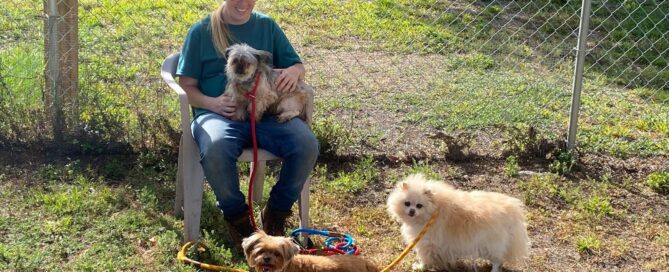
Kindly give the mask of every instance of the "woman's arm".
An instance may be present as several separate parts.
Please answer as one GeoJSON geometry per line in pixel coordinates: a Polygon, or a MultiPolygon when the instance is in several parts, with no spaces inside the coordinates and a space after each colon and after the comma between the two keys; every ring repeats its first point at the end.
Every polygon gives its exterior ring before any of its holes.
{"type": "Polygon", "coordinates": [[[217,97],[211,97],[203,94],[198,87],[198,80],[194,78],[183,76],[179,77],[179,83],[186,93],[190,104],[194,107],[206,109],[219,114],[227,118],[232,118],[236,109],[236,104],[233,98],[227,95],[223,94],[217,97]]]}

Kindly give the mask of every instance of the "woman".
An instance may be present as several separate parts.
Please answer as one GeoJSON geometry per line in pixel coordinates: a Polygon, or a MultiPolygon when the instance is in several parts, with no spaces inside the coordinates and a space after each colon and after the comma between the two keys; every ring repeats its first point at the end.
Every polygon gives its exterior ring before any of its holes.
{"type": "MultiPolygon", "coordinates": [[[[240,243],[242,237],[248,237],[253,231],[248,215],[245,197],[240,190],[238,171],[236,162],[243,149],[252,145],[250,121],[231,121],[236,105],[232,98],[223,94],[226,83],[224,52],[230,44],[245,43],[257,49],[272,53],[273,65],[280,74],[276,81],[278,91],[289,92],[294,90],[298,81],[304,78],[305,70],[299,57],[281,29],[269,16],[253,11],[256,0],[227,0],[222,3],[217,10],[191,27],[184,43],[177,71],[179,82],[186,92],[194,114],[192,125],[193,136],[199,147],[201,160],[205,175],[216,196],[218,207],[222,210],[225,220],[238,235],[232,235],[240,243]]],[[[283,164],[278,181],[271,191],[268,202],[261,215],[264,230],[271,235],[284,235],[286,219],[291,215],[291,209],[315,164],[318,153],[318,141],[303,120],[295,118],[284,123],[278,123],[275,116],[266,116],[256,124],[257,143],[260,147],[282,158],[283,164]]]]}

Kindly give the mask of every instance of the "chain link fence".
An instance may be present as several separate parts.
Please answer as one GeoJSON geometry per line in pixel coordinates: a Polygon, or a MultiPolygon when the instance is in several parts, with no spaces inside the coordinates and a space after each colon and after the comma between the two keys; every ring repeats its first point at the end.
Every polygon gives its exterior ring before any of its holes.
{"type": "MultiPolygon", "coordinates": [[[[475,148],[485,153],[532,148],[541,149],[543,144],[564,142],[568,125],[581,6],[581,1],[461,1],[427,0],[311,1],[258,1],[255,8],[277,20],[300,53],[308,70],[307,80],[317,89],[316,133],[325,140],[325,147],[346,154],[381,153],[396,156],[428,156],[475,148]]],[[[212,0],[158,1],[57,0],[58,15],[49,14],[49,1],[8,0],[0,21],[0,87],[0,140],[7,143],[45,141],[59,138],[62,130],[64,141],[86,149],[104,149],[114,145],[148,148],[177,145],[178,136],[176,98],[159,79],[158,71],[163,58],[179,49],[189,26],[212,11],[221,2],[212,0]],[[50,27],[57,27],[60,71],[55,82],[50,69],[50,27]],[[54,108],[63,108],[62,127],[53,116],[54,108]],[[68,63],[61,57],[71,55],[78,52],[78,63],[68,63]],[[65,47],[63,39],[79,41],[65,47]],[[77,25],[66,18],[77,18],[77,25]]],[[[669,2],[650,0],[593,1],[586,47],[585,78],[578,141],[579,146],[588,150],[616,153],[666,154],[669,149],[668,98],[669,2]]]]}

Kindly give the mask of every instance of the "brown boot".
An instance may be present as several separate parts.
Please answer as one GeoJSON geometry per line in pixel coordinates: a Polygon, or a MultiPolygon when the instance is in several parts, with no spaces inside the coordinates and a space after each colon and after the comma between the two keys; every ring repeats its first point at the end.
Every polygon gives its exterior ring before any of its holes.
{"type": "Polygon", "coordinates": [[[285,234],[286,220],[292,215],[292,211],[282,211],[274,210],[268,207],[265,207],[262,212],[261,219],[263,225],[263,229],[268,235],[275,236],[284,236],[285,234]]]}
{"type": "Polygon", "coordinates": [[[236,245],[234,246],[241,248],[242,239],[250,236],[254,231],[247,213],[243,213],[229,218],[225,218],[232,242],[236,245]]]}

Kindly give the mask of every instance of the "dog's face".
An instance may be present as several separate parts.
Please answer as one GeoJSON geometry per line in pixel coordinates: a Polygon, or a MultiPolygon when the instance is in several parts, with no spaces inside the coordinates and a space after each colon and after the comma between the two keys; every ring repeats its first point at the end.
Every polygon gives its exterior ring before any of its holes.
{"type": "Polygon", "coordinates": [[[257,50],[245,44],[235,44],[227,48],[225,55],[227,60],[226,69],[226,74],[229,80],[240,82],[247,81],[252,78],[259,66],[262,65],[271,58],[271,54],[267,51],[257,50]]]}
{"type": "Polygon", "coordinates": [[[270,236],[262,231],[258,231],[249,237],[243,239],[242,247],[248,263],[252,267],[257,271],[268,272],[279,272],[284,270],[286,266],[290,261],[299,251],[298,247],[294,244],[290,238],[274,236],[270,236]]]}
{"type": "Polygon", "coordinates": [[[395,188],[391,193],[388,199],[387,206],[388,212],[397,220],[409,224],[424,224],[431,216],[435,209],[434,198],[434,194],[429,185],[425,180],[423,176],[419,174],[410,176],[397,184],[395,188]]]}

